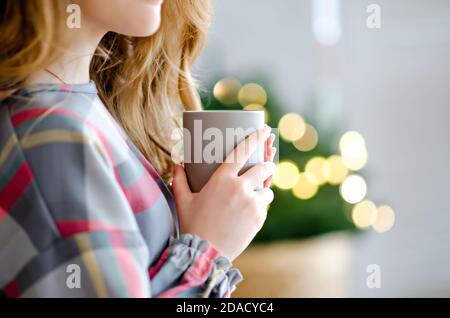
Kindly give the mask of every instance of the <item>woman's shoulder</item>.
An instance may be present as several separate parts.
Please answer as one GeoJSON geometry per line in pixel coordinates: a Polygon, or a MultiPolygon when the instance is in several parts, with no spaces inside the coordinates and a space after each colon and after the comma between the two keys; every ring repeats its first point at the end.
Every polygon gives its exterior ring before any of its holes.
{"type": "Polygon", "coordinates": [[[0,109],[0,175],[6,175],[14,170],[15,162],[22,162],[30,167],[36,175],[43,171],[47,171],[50,161],[52,165],[71,166],[78,160],[89,160],[98,164],[109,170],[114,166],[114,161],[111,155],[110,144],[104,136],[103,127],[107,126],[99,115],[94,104],[101,102],[96,94],[73,93],[60,91],[38,90],[31,92],[26,91],[1,102],[0,109]]]}
{"type": "Polygon", "coordinates": [[[8,138],[13,134],[20,140],[41,134],[40,137],[53,135],[56,139],[67,138],[96,137],[99,131],[98,127],[102,125],[102,118],[98,115],[99,103],[102,104],[95,91],[91,90],[77,91],[60,85],[38,84],[20,90],[7,99],[1,102],[0,113],[0,148],[2,145],[2,140],[1,136],[8,138]]]}

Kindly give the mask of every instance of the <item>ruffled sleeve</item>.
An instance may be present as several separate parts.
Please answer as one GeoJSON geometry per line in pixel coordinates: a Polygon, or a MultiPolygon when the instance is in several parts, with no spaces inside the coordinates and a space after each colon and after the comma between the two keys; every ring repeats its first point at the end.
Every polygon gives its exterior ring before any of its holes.
{"type": "Polygon", "coordinates": [[[231,263],[226,257],[222,256],[209,242],[191,234],[184,234],[166,249],[161,258],[154,267],[151,268],[149,272],[153,297],[211,297],[215,298],[228,297],[235,288],[236,284],[243,280],[239,270],[231,267],[231,263]]]}

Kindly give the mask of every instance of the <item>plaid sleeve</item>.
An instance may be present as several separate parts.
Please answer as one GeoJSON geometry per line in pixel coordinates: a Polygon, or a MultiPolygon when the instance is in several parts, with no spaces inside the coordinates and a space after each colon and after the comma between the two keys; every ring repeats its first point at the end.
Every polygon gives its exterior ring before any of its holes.
{"type": "Polygon", "coordinates": [[[0,129],[0,287],[8,297],[227,297],[241,277],[238,271],[229,269],[230,263],[215,250],[209,243],[191,235],[183,235],[166,249],[155,266],[149,268],[150,261],[149,250],[138,226],[131,207],[115,176],[114,163],[104,141],[98,133],[82,121],[65,113],[45,113],[45,119],[41,119],[42,111],[28,110],[10,117],[0,113],[0,124],[10,129],[0,129]]]}
{"type": "Polygon", "coordinates": [[[40,110],[28,110],[12,116],[8,124],[1,115],[3,125],[11,125],[8,135],[3,128],[0,138],[2,149],[0,158],[1,183],[0,188],[0,286],[9,297],[150,297],[151,291],[147,272],[149,255],[147,247],[140,233],[127,200],[116,181],[111,160],[100,137],[81,121],[66,114],[47,113],[44,120],[39,114],[40,110]]]}
{"type": "Polygon", "coordinates": [[[175,243],[167,248],[157,264],[149,270],[149,274],[152,284],[152,290],[155,296],[164,298],[183,297],[205,297],[218,298],[229,297],[235,286],[242,278],[240,272],[235,268],[230,269],[231,264],[228,259],[221,255],[209,242],[191,234],[183,234],[175,243]]]}

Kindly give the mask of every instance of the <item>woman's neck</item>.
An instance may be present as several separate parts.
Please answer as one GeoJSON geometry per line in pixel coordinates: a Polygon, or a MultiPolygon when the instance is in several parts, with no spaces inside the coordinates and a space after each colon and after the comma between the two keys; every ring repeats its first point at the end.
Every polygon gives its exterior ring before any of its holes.
{"type": "Polygon", "coordinates": [[[67,34],[70,44],[68,48],[65,48],[65,53],[54,63],[46,68],[31,74],[25,84],[44,83],[49,83],[82,84],[90,82],[89,69],[92,58],[101,39],[106,32],[101,31],[97,28],[84,21],[83,27],[78,29],[68,29],[67,34]]]}

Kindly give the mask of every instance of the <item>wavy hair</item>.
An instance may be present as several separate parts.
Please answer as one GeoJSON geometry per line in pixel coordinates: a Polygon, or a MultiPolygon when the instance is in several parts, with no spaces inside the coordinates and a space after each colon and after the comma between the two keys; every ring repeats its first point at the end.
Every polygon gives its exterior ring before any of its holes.
{"type": "MultiPolygon", "coordinates": [[[[191,75],[191,68],[203,49],[205,44],[210,21],[211,7],[209,0],[167,0],[163,3],[161,27],[153,36],[140,38],[126,36],[110,32],[103,37],[92,59],[90,67],[90,76],[96,83],[100,97],[113,116],[119,122],[142,153],[154,166],[166,182],[171,178],[172,162],[169,150],[177,141],[171,139],[171,134],[178,125],[177,120],[181,109],[201,109],[201,103],[196,88],[196,84],[191,75]]],[[[55,0],[1,0],[0,5],[0,42],[2,46],[0,53],[0,99],[21,88],[30,74],[48,67],[63,54],[64,40],[63,32],[65,25],[67,1],[55,0]]]]}

